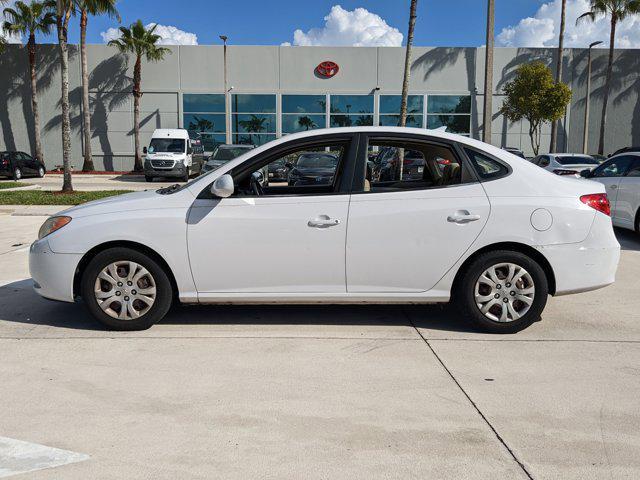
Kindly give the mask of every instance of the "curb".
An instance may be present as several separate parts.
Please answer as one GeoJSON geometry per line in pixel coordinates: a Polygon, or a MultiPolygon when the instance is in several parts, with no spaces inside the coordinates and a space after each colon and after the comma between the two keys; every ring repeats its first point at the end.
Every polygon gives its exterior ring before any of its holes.
{"type": "Polygon", "coordinates": [[[4,189],[0,189],[0,195],[4,192],[24,191],[37,190],[43,189],[42,188],[42,186],[35,184],[29,184],[24,186],[11,188],[4,189]]]}

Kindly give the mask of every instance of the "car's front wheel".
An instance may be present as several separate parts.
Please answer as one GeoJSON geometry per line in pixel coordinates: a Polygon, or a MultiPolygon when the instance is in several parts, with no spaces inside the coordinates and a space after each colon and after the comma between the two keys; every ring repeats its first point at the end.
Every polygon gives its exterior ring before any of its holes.
{"type": "Polygon", "coordinates": [[[17,181],[18,180],[22,179],[22,170],[18,167],[17,166],[14,170],[13,175],[13,179],[17,181]]]}
{"type": "Polygon", "coordinates": [[[465,270],[453,293],[454,301],[465,316],[483,330],[492,333],[515,333],[538,321],[546,304],[548,293],[548,283],[544,270],[535,260],[520,252],[503,250],[484,253],[473,260],[465,270]]]}
{"type": "Polygon", "coordinates": [[[46,172],[44,167],[42,166],[40,166],[37,173],[39,178],[43,178],[45,176],[46,172]]]}
{"type": "Polygon", "coordinates": [[[164,269],[154,260],[145,254],[129,248],[118,247],[105,250],[97,254],[89,263],[84,271],[81,281],[81,291],[83,299],[92,315],[110,329],[119,330],[144,330],[161,320],[166,314],[171,306],[173,295],[172,285],[164,269]]]}

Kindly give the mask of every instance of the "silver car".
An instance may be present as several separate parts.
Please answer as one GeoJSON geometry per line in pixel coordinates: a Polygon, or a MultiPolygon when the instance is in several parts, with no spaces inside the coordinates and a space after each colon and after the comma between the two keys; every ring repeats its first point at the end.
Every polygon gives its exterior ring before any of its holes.
{"type": "Polygon", "coordinates": [[[634,230],[640,234],[640,152],[619,154],[609,159],[593,170],[581,172],[581,176],[604,184],[611,207],[611,215],[614,226],[634,230]]]}
{"type": "Polygon", "coordinates": [[[588,155],[580,154],[562,153],[564,154],[551,154],[539,155],[532,160],[533,163],[558,175],[576,175],[585,169],[592,170],[600,164],[596,159],[588,155]]]}

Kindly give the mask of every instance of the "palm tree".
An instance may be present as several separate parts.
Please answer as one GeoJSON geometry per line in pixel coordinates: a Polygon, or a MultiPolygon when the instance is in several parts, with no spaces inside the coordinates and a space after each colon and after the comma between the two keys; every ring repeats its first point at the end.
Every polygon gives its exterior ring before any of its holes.
{"type": "Polygon", "coordinates": [[[149,29],[145,28],[141,20],[139,20],[128,27],[120,27],[121,38],[109,41],[109,45],[116,47],[122,53],[126,54],[133,53],[136,59],[134,69],[133,85],[134,107],[134,124],[135,156],[134,171],[141,171],[143,167],[140,152],[140,127],[139,123],[140,111],[140,99],[143,94],[141,90],[142,58],[145,57],[148,62],[157,62],[162,60],[167,53],[172,53],[169,49],[158,45],[161,37],[154,33],[157,26],[157,24],[152,25],[149,29]]]}
{"type": "Polygon", "coordinates": [[[495,0],[488,0],[485,57],[484,99],[483,122],[483,141],[487,143],[491,143],[492,129],[492,116],[493,94],[493,79],[494,57],[495,10],[495,0]]]}
{"type": "Polygon", "coordinates": [[[607,112],[607,107],[610,91],[615,43],[615,37],[617,24],[632,15],[640,13],[640,0],[590,0],[590,11],[583,14],[577,19],[577,22],[584,19],[588,19],[592,21],[601,16],[610,16],[610,32],[609,53],[604,90],[603,102],[601,120],[598,152],[600,155],[604,154],[604,142],[607,112]]]}
{"type": "Polygon", "coordinates": [[[46,0],[41,2],[35,1],[28,5],[21,1],[15,2],[15,8],[4,8],[5,21],[3,25],[3,30],[13,33],[28,35],[27,49],[29,58],[32,108],[34,124],[35,156],[40,162],[44,163],[40,126],[40,120],[37,89],[37,55],[36,33],[48,34],[55,23],[55,0],[46,0]]]}
{"type": "Polygon", "coordinates": [[[82,98],[83,120],[84,144],[84,159],[82,171],[91,171],[95,169],[92,158],[91,143],[91,115],[89,101],[89,76],[87,60],[86,43],[86,34],[88,19],[89,15],[97,16],[95,15],[106,14],[121,21],[115,6],[116,0],[75,0],[76,6],[80,13],[80,46],[82,78],[82,98]]]}
{"type": "Polygon", "coordinates": [[[298,119],[298,122],[299,126],[303,128],[307,131],[316,127],[317,127],[317,124],[308,116],[303,116],[298,119]]]}
{"type": "MultiPolygon", "coordinates": [[[[562,0],[561,13],[561,17],[558,48],[557,55],[556,82],[558,83],[562,81],[563,62],[563,47],[565,30],[566,8],[567,0],[562,0]]],[[[550,152],[553,153],[557,151],[557,143],[558,121],[553,121],[551,129],[550,152]]]]}
{"type": "Polygon", "coordinates": [[[251,115],[251,117],[247,120],[242,120],[238,122],[243,129],[249,133],[249,139],[253,144],[253,137],[252,133],[258,133],[264,131],[266,128],[264,124],[268,119],[265,117],[259,117],[255,115],[251,115]]]}
{"type": "Polygon", "coordinates": [[[63,181],[62,192],[69,193],[73,191],[70,164],[71,142],[70,108],[69,95],[68,42],[68,27],[71,16],[75,14],[75,6],[73,0],[57,0],[56,18],[58,41],[60,51],[61,73],[62,141],[63,163],[63,181]]]}
{"type": "MultiPolygon", "coordinates": [[[[405,55],[404,73],[400,109],[400,126],[402,127],[406,126],[408,95],[410,76],[411,52],[413,41],[416,18],[417,0],[411,0],[407,40],[405,55]]],[[[403,154],[401,149],[401,159],[399,163],[399,179],[402,180],[403,160],[402,162],[403,154]]]]}
{"type": "Polygon", "coordinates": [[[194,119],[189,123],[188,130],[195,131],[193,132],[201,133],[213,131],[214,127],[214,123],[209,120],[194,115],[194,119]]]}

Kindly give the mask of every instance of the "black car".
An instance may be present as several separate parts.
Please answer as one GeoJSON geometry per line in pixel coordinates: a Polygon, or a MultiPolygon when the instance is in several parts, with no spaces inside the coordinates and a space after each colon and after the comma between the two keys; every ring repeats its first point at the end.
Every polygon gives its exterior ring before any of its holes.
{"type": "Polygon", "coordinates": [[[41,162],[24,152],[8,151],[0,152],[0,176],[9,177],[18,180],[24,177],[29,176],[44,177],[46,172],[45,165],[41,162]]]}
{"type": "Polygon", "coordinates": [[[284,158],[273,161],[268,166],[268,178],[270,182],[287,182],[290,169],[289,166],[284,158]]]}
{"type": "Polygon", "coordinates": [[[507,151],[521,158],[526,159],[526,157],[523,152],[519,149],[514,147],[504,147],[503,150],[507,151]]]}
{"type": "Polygon", "coordinates": [[[287,165],[290,170],[288,176],[288,186],[319,185],[323,185],[332,184],[338,163],[338,156],[334,154],[326,152],[304,152],[299,155],[295,163],[287,165]]]}
{"type": "Polygon", "coordinates": [[[612,157],[622,153],[639,152],[640,152],[640,146],[633,146],[629,147],[626,147],[619,149],[608,157],[612,157]]]}
{"type": "Polygon", "coordinates": [[[235,144],[221,144],[216,146],[212,154],[204,164],[202,169],[202,173],[217,169],[231,160],[234,159],[250,150],[254,149],[255,145],[235,144]]]}

